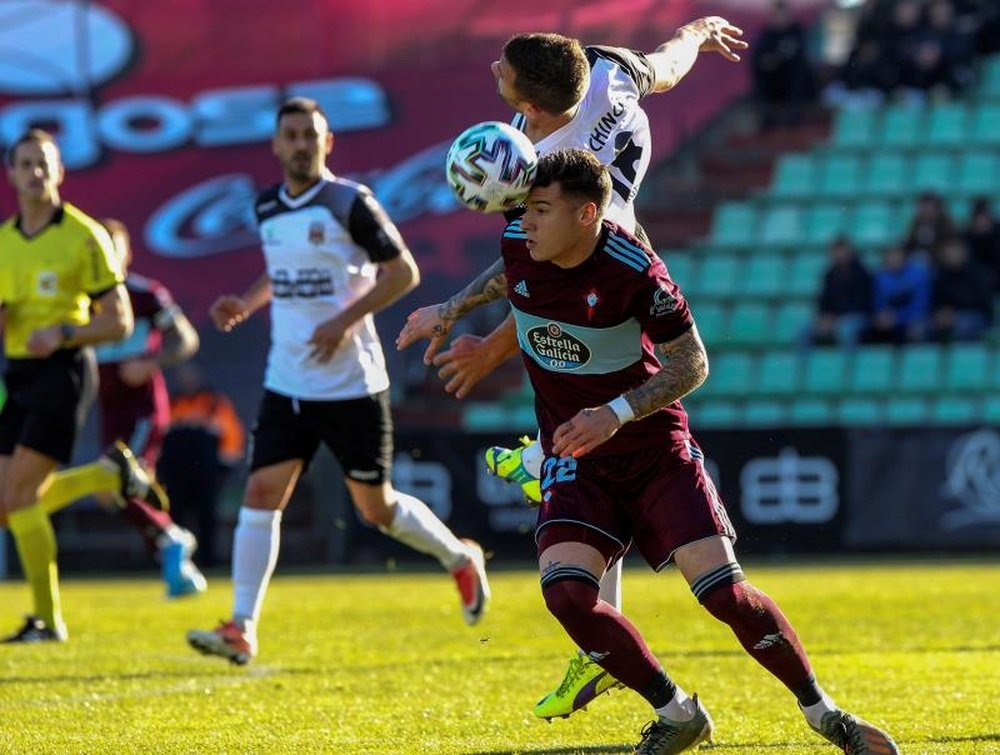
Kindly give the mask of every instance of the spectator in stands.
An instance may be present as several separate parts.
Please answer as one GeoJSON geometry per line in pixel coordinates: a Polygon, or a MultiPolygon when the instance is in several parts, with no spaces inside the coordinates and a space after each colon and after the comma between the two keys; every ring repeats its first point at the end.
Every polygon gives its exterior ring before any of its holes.
{"type": "Polygon", "coordinates": [[[922,340],[926,337],[927,323],[930,313],[931,283],[931,273],[929,265],[920,257],[907,254],[903,247],[894,245],[887,248],[883,255],[882,266],[876,271],[874,279],[874,316],[871,329],[866,338],[869,342],[900,344],[922,340]]]}
{"type": "Polygon", "coordinates": [[[942,245],[940,263],[936,271],[932,292],[932,321],[934,338],[943,341],[977,340],[983,337],[991,325],[993,316],[993,277],[970,256],[964,240],[957,236],[946,240],[942,245]]]}
{"type": "Polygon", "coordinates": [[[907,72],[913,78],[902,83],[924,91],[942,90],[946,93],[956,94],[972,81],[975,41],[970,31],[957,24],[955,7],[950,0],[932,0],[926,5],[927,22],[914,41],[914,47],[907,52],[912,56],[907,65],[907,72]]]}
{"type": "Polygon", "coordinates": [[[1000,294],[1000,227],[994,215],[990,200],[984,196],[975,200],[969,223],[964,235],[970,258],[992,274],[995,293],[1000,294]]]}
{"type": "Polygon", "coordinates": [[[812,65],[807,55],[807,41],[805,28],[795,17],[785,0],[774,0],[770,17],[753,46],[752,62],[756,97],[761,108],[761,128],[768,128],[778,125],[792,125],[800,121],[802,106],[813,96],[814,84],[812,65]]]}
{"type": "Polygon", "coordinates": [[[911,255],[916,255],[925,259],[937,261],[942,243],[956,234],[955,226],[940,196],[932,192],[925,192],[920,196],[903,245],[906,252],[911,255]]]}
{"type": "Polygon", "coordinates": [[[825,274],[821,293],[818,304],[818,316],[811,332],[811,342],[817,345],[829,345],[836,344],[855,345],[869,326],[872,307],[873,287],[872,276],[859,258],[854,248],[846,238],[838,237],[830,246],[831,263],[825,274]]]}

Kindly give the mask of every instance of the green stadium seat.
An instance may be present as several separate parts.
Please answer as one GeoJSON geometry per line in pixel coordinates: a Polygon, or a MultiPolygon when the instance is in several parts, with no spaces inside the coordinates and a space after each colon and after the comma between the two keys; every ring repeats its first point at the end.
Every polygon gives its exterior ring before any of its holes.
{"type": "Polygon", "coordinates": [[[761,395],[790,396],[796,393],[799,389],[801,380],[800,357],[796,352],[785,350],[769,350],[762,355],[759,362],[756,385],[757,390],[761,395]]]}
{"type": "Polygon", "coordinates": [[[994,425],[1000,425],[1000,396],[987,396],[983,401],[981,411],[981,420],[986,423],[994,425]]]}
{"type": "Polygon", "coordinates": [[[704,391],[707,396],[711,398],[741,397],[752,392],[756,362],[754,356],[746,352],[735,351],[723,352],[711,360],[710,375],[706,382],[699,390],[704,391]]]}
{"type": "Polygon", "coordinates": [[[803,388],[807,394],[827,395],[833,394],[841,395],[845,392],[847,367],[847,351],[837,348],[826,348],[809,351],[806,361],[803,388]]]}
{"type": "Polygon", "coordinates": [[[506,428],[510,423],[510,410],[500,404],[489,402],[475,402],[467,405],[462,414],[461,420],[463,429],[473,432],[478,431],[491,431],[506,428]]]}
{"type": "Polygon", "coordinates": [[[696,290],[697,268],[699,259],[693,254],[685,252],[661,252],[660,255],[666,265],[671,279],[680,285],[685,294],[690,293],[696,290]]]}
{"type": "Polygon", "coordinates": [[[912,191],[909,180],[909,172],[908,161],[901,152],[887,152],[873,155],[868,162],[864,183],[864,191],[871,196],[888,198],[904,195],[912,191]]]}
{"type": "Polygon", "coordinates": [[[804,253],[793,257],[790,269],[787,287],[789,295],[800,297],[815,297],[820,290],[826,270],[829,265],[829,259],[825,254],[804,253]]]}
{"type": "Polygon", "coordinates": [[[837,236],[845,232],[847,228],[849,215],[849,206],[844,203],[819,203],[808,207],[805,216],[805,239],[808,243],[817,244],[825,244],[830,242],[837,236]]]}
{"type": "Polygon", "coordinates": [[[703,259],[699,271],[697,289],[702,296],[727,297],[734,295],[741,285],[742,261],[737,257],[730,254],[714,254],[703,259]]]}
{"type": "Polygon", "coordinates": [[[755,242],[758,218],[756,208],[748,202],[733,201],[720,204],[715,210],[712,221],[711,242],[717,246],[749,246],[755,242]]]}
{"type": "Polygon", "coordinates": [[[804,239],[804,229],[803,214],[799,206],[783,204],[772,206],[765,210],[760,221],[760,230],[759,243],[764,246],[787,246],[800,244],[804,239]]]}
{"type": "Polygon", "coordinates": [[[692,425],[697,428],[729,428],[738,427],[741,423],[739,405],[729,401],[716,401],[712,400],[692,402],[685,398],[685,405],[691,417],[692,425]]]}
{"type": "Polygon", "coordinates": [[[710,302],[693,305],[692,310],[699,332],[704,342],[710,346],[725,346],[728,339],[727,328],[727,307],[718,303],[710,302]]]}
{"type": "Polygon", "coordinates": [[[980,85],[979,90],[981,95],[987,98],[1000,98],[1000,55],[995,55],[983,60],[980,76],[980,85]]]}
{"type": "Polygon", "coordinates": [[[896,354],[894,348],[886,346],[871,346],[861,348],[856,351],[850,370],[850,388],[853,394],[863,395],[887,393],[893,389],[895,380],[895,364],[896,354]]]}
{"type": "Polygon", "coordinates": [[[784,402],[765,400],[752,400],[745,405],[742,418],[745,425],[755,427],[780,427],[787,422],[788,415],[787,406],[784,402]]]}
{"type": "Polygon", "coordinates": [[[967,151],[960,156],[957,174],[957,189],[967,195],[974,195],[996,193],[1000,187],[1000,158],[995,152],[979,151],[967,151]]]}
{"type": "Polygon", "coordinates": [[[875,142],[877,119],[877,112],[873,110],[842,109],[837,113],[834,123],[832,138],[832,143],[838,147],[851,148],[867,148],[875,142]]]}
{"type": "Polygon", "coordinates": [[[905,393],[937,392],[941,384],[942,348],[936,345],[911,345],[902,349],[899,366],[898,389],[905,393]]]}
{"type": "Polygon", "coordinates": [[[814,303],[810,301],[786,301],[779,306],[774,313],[774,319],[772,327],[773,333],[773,341],[775,345],[794,345],[799,341],[804,331],[812,322],[815,309],[814,303]]]}
{"type": "Polygon", "coordinates": [[[758,254],[749,259],[744,270],[742,290],[748,295],[763,297],[771,297],[781,294],[783,291],[788,270],[788,266],[784,256],[775,254],[758,254]]]}
{"type": "Polygon", "coordinates": [[[878,140],[883,146],[901,148],[911,148],[919,145],[922,138],[922,127],[924,119],[924,112],[923,107],[905,104],[890,105],[885,109],[879,130],[878,140]]]}
{"type": "Polygon", "coordinates": [[[849,232],[850,237],[857,244],[863,245],[882,246],[894,240],[897,236],[896,229],[897,224],[895,220],[892,205],[884,201],[870,201],[859,204],[855,211],[849,232]]]}
{"type": "Polygon", "coordinates": [[[965,426],[975,424],[979,421],[979,410],[978,401],[972,398],[953,396],[938,397],[932,404],[930,414],[932,422],[939,425],[965,426]]]}
{"type": "Polygon", "coordinates": [[[778,159],[770,189],[771,196],[785,198],[800,198],[810,196],[814,191],[813,187],[816,180],[814,158],[808,154],[784,154],[778,159]]]}
{"type": "Polygon", "coordinates": [[[789,413],[789,418],[793,424],[800,426],[809,426],[816,427],[829,425],[834,417],[833,409],[830,403],[820,399],[806,398],[794,401],[791,405],[789,413]]]}
{"type": "Polygon", "coordinates": [[[888,398],[885,408],[885,419],[888,424],[899,426],[912,426],[925,424],[929,414],[928,403],[925,399],[910,397],[888,398]]]}
{"type": "Polygon", "coordinates": [[[858,156],[830,153],[820,165],[817,193],[827,197],[855,197],[860,190],[862,173],[862,161],[858,156]]]}
{"type": "Polygon", "coordinates": [[[945,199],[948,211],[953,221],[962,226],[966,225],[971,215],[971,199],[967,196],[952,196],[945,199]]]}
{"type": "Polygon", "coordinates": [[[926,130],[924,142],[933,147],[957,147],[966,142],[969,116],[966,106],[959,102],[933,104],[927,117],[926,130]]]}
{"type": "Polygon", "coordinates": [[[1000,146],[1000,102],[987,102],[979,104],[973,115],[971,130],[971,142],[978,146],[1000,146]]]}
{"type": "Polygon", "coordinates": [[[978,343],[954,344],[946,353],[943,384],[948,391],[981,391],[990,389],[992,360],[991,350],[986,344],[978,343]]]}
{"type": "Polygon", "coordinates": [[[940,193],[945,193],[953,190],[956,178],[953,159],[950,155],[939,152],[931,152],[918,155],[915,165],[912,186],[917,192],[934,191],[940,193]]]}
{"type": "Polygon", "coordinates": [[[845,398],[838,403],[837,412],[838,424],[847,427],[868,427],[882,424],[882,401],[868,398],[845,398]]]}
{"type": "Polygon", "coordinates": [[[771,327],[772,321],[771,309],[767,305],[756,302],[742,302],[737,304],[731,309],[730,316],[729,333],[735,345],[757,346],[770,343],[772,339],[771,327]]]}

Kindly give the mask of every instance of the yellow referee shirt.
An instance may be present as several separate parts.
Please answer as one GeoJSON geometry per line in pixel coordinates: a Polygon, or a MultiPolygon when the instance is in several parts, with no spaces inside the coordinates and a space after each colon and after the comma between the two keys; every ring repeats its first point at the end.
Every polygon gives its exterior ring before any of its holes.
{"type": "Polygon", "coordinates": [[[28,339],[35,330],[63,323],[81,325],[89,321],[92,298],[104,293],[123,281],[123,276],[117,265],[112,241],[103,226],[69,203],[63,203],[57,210],[52,222],[32,238],[26,237],[20,229],[18,216],[11,218],[0,227],[0,299],[5,309],[5,353],[10,358],[25,358],[34,356],[27,350],[28,339]]]}

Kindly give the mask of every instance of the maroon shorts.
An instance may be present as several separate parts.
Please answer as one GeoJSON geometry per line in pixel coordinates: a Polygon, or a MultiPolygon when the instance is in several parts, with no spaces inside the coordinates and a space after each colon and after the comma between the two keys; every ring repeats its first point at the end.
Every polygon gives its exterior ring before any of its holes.
{"type": "Polygon", "coordinates": [[[119,439],[124,441],[129,446],[136,456],[143,459],[151,468],[155,467],[168,426],[168,421],[163,421],[154,414],[138,414],[125,408],[102,407],[100,421],[102,442],[107,446],[119,439]]]}
{"type": "Polygon", "coordinates": [[[621,456],[572,459],[546,458],[542,468],[542,501],[536,532],[539,553],[557,542],[586,542],[594,545],[595,535],[605,546],[597,548],[610,560],[625,554],[632,541],[649,564],[658,572],[670,561],[675,550],[694,541],[720,535],[735,540],[736,535],[722,501],[704,467],[702,452],[692,440],[677,440],[658,447],[621,456]]]}

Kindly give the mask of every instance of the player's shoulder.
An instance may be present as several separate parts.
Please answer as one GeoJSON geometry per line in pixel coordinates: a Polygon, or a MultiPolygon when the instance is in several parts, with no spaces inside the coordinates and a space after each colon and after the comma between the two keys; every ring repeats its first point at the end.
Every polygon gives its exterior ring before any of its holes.
{"type": "Polygon", "coordinates": [[[636,236],[614,222],[605,220],[604,225],[603,241],[598,248],[603,260],[609,268],[629,276],[647,276],[652,269],[662,262],[658,256],[636,236]]]}
{"type": "Polygon", "coordinates": [[[60,225],[70,232],[88,236],[96,236],[111,241],[107,231],[101,223],[73,204],[64,202],[58,210],[62,215],[59,221],[60,225]]]}
{"type": "Polygon", "coordinates": [[[166,286],[157,280],[137,273],[129,272],[126,277],[125,286],[130,293],[147,294],[155,294],[166,290],[166,286]]]}

